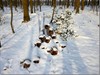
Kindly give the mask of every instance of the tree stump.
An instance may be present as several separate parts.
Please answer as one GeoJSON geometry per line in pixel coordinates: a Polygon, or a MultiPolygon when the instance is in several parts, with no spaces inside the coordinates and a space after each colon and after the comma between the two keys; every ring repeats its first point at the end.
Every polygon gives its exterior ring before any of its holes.
{"type": "Polygon", "coordinates": [[[48,43],[50,42],[51,38],[50,37],[46,37],[46,38],[45,42],[48,43]]]}
{"type": "Polygon", "coordinates": [[[40,63],[39,62],[39,60],[34,60],[33,62],[36,64],[40,63]]]}
{"type": "Polygon", "coordinates": [[[40,47],[41,45],[41,41],[40,40],[36,42],[35,45],[35,46],[40,47]]]}
{"type": "Polygon", "coordinates": [[[56,35],[52,35],[52,39],[56,39],[56,35]]]}
{"type": "Polygon", "coordinates": [[[48,25],[43,26],[46,28],[44,29],[49,29],[51,27],[48,25]]]}
{"type": "Polygon", "coordinates": [[[22,64],[23,68],[27,68],[26,69],[30,67],[31,63],[31,60],[30,59],[26,59],[21,62],[19,63],[22,64]]]}

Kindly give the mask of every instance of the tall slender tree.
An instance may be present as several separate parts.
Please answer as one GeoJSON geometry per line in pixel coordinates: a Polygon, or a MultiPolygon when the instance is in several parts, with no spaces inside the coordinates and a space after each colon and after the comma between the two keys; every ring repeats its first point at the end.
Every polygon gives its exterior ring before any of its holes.
{"type": "Polygon", "coordinates": [[[33,0],[30,0],[30,8],[32,14],[33,12],[33,0]]]}
{"type": "Polygon", "coordinates": [[[71,0],[72,6],[74,6],[74,0],[71,0]]]}
{"type": "Polygon", "coordinates": [[[14,5],[16,12],[17,10],[17,0],[14,0],[14,5]]]}
{"type": "Polygon", "coordinates": [[[81,0],[81,10],[84,10],[84,0],[81,0]]]}
{"type": "Polygon", "coordinates": [[[59,5],[61,5],[61,0],[59,0],[59,5]]]}
{"type": "Polygon", "coordinates": [[[1,47],[1,40],[0,42],[0,49],[1,47]]]}
{"type": "Polygon", "coordinates": [[[91,0],[88,1],[88,6],[91,5],[91,0]]]}
{"type": "Polygon", "coordinates": [[[70,0],[67,0],[67,9],[70,5],[70,0]]]}
{"type": "Polygon", "coordinates": [[[76,8],[77,0],[74,0],[74,10],[76,10],[76,8]]]}
{"type": "Polygon", "coordinates": [[[35,7],[36,1],[35,0],[34,1],[33,5],[34,3],[34,14],[36,11],[35,7]]]}
{"type": "Polygon", "coordinates": [[[0,0],[0,7],[4,12],[3,2],[4,1],[0,0]]]}
{"type": "Polygon", "coordinates": [[[29,3],[28,2],[30,1],[26,0],[22,0],[23,10],[23,14],[24,14],[23,18],[23,22],[27,22],[30,21],[29,11],[28,6],[29,3]]]}
{"type": "Polygon", "coordinates": [[[12,32],[15,33],[13,25],[13,11],[12,4],[12,0],[10,0],[10,4],[11,14],[11,23],[10,21],[12,32]]]}
{"type": "Polygon", "coordinates": [[[56,0],[52,0],[53,4],[53,9],[52,18],[50,22],[51,24],[53,20],[53,19],[56,6],[56,0]]]}
{"type": "Polygon", "coordinates": [[[41,11],[41,2],[42,1],[38,0],[38,4],[40,8],[40,13],[41,11]]]}
{"type": "Polygon", "coordinates": [[[76,13],[79,13],[80,4],[80,0],[75,0],[76,4],[75,2],[76,6],[76,13]]]}

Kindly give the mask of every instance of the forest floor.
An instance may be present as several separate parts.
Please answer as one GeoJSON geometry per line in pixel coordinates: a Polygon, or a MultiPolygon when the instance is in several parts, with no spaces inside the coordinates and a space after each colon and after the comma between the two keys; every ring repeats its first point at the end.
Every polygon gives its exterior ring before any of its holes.
{"type": "MultiPolygon", "coordinates": [[[[13,25],[14,25],[15,31],[17,33],[13,34],[11,31],[10,24],[10,9],[8,8],[3,12],[2,17],[2,23],[0,26],[0,34],[1,38],[2,46],[0,49],[0,70],[1,74],[91,74],[99,74],[99,25],[99,16],[97,16],[92,10],[91,12],[89,8],[85,8],[85,10],[80,12],[79,14],[75,14],[75,12],[72,12],[72,17],[74,22],[73,29],[75,32],[76,37],[71,37],[71,38],[67,40],[66,47],[61,51],[59,50],[57,55],[53,56],[46,52],[46,49],[41,49],[37,47],[34,46],[35,43],[39,36],[39,20],[42,27],[43,23],[43,12],[48,16],[52,14],[51,8],[43,6],[42,9],[43,11],[40,13],[36,12],[38,13],[30,14],[31,19],[32,20],[27,23],[22,23],[23,18],[23,14],[20,8],[19,7],[18,12],[16,11],[14,11],[13,25]],[[31,66],[27,69],[23,68],[20,62],[24,60],[25,59],[29,59],[32,61],[30,62],[31,66]],[[32,62],[35,60],[39,60],[39,63],[37,64],[32,62]],[[39,56],[40,58],[36,57],[39,56]]],[[[49,23],[51,18],[45,18],[45,24],[47,24],[49,23]]],[[[42,44],[45,46],[47,46],[47,44],[42,44]]],[[[68,9],[71,11],[74,9],[68,9]]],[[[55,41],[53,40],[52,40],[53,42],[55,41]]],[[[52,44],[55,45],[55,44],[56,43],[52,44]]],[[[60,49],[60,47],[57,48],[60,49]]]]}

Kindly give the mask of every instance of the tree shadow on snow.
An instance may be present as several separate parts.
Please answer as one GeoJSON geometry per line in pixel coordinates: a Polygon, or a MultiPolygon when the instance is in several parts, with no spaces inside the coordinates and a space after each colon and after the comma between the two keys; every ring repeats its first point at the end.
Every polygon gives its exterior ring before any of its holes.
{"type": "Polygon", "coordinates": [[[82,58],[78,50],[79,50],[77,46],[73,40],[72,42],[68,42],[67,45],[67,47],[62,54],[63,56],[63,74],[74,74],[72,73],[77,74],[88,74],[88,71],[83,59],[82,58]],[[69,53],[66,51],[69,50],[69,53]]]}
{"type": "Polygon", "coordinates": [[[49,74],[51,68],[52,60],[53,59],[48,53],[47,58],[44,70],[43,74],[49,74]]]}

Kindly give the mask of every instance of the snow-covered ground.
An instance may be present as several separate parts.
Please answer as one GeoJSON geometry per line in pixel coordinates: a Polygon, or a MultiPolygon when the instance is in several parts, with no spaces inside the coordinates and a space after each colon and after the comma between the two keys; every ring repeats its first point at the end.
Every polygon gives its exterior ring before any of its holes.
{"type": "MultiPolygon", "coordinates": [[[[3,21],[3,22],[0,26],[0,36],[2,44],[2,48],[0,48],[0,70],[1,74],[91,74],[99,74],[99,26],[98,28],[99,22],[99,16],[98,16],[87,8],[83,11],[82,11],[78,14],[72,13],[72,17],[74,22],[73,27],[74,32],[75,30],[75,36],[68,39],[67,43],[66,44],[67,47],[62,50],[64,51],[61,51],[61,47],[60,47],[59,43],[57,44],[58,50],[58,55],[53,56],[48,53],[47,53],[46,49],[41,49],[34,46],[34,44],[38,39],[40,33],[39,32],[39,25],[43,25],[43,13],[44,12],[47,18],[45,18],[45,24],[48,24],[50,20],[49,16],[47,15],[51,15],[51,9],[52,8],[43,6],[44,7],[42,7],[43,12],[40,13],[36,12],[39,14],[30,14],[31,20],[30,22],[26,23],[22,23],[23,17],[23,15],[21,9],[18,9],[19,12],[14,11],[14,19],[13,23],[15,30],[16,34],[12,34],[10,27],[10,11],[8,7],[2,15],[3,21]],[[32,61],[30,62],[31,66],[27,69],[23,68],[20,62],[24,60],[25,59],[29,59],[32,61]],[[39,60],[39,63],[37,64],[36,65],[33,61],[35,60],[39,60]],[[39,56],[40,58],[36,57],[39,56]]],[[[53,40],[49,42],[54,45],[52,46],[55,46],[55,40],[53,40]]],[[[44,42],[42,46],[48,47],[48,44],[44,42]]],[[[69,8],[70,12],[72,9],[70,10],[69,8]]]]}

